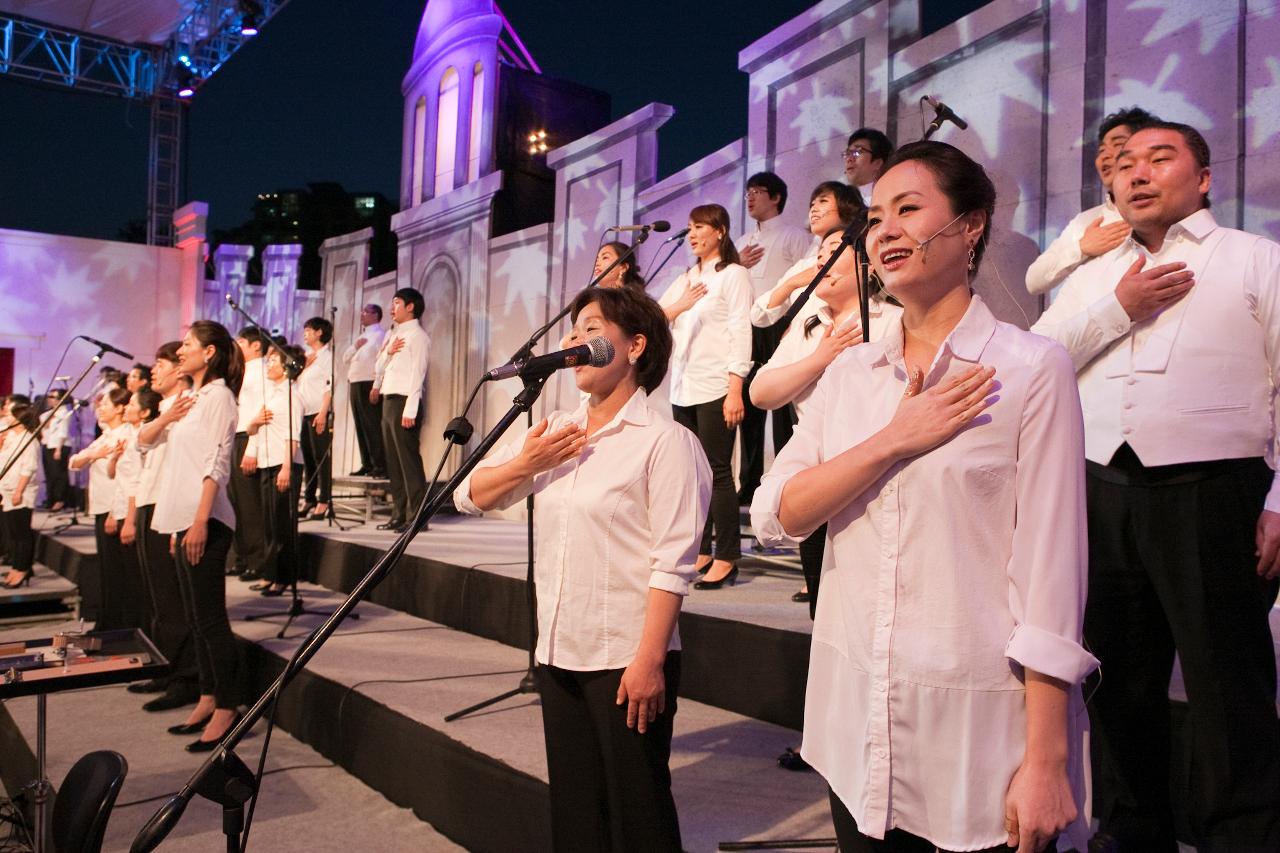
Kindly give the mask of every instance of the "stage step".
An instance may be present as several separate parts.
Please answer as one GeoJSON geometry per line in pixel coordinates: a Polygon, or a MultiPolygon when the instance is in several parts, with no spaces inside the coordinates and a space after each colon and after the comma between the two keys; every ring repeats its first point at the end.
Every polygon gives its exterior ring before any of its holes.
{"type": "MultiPolygon", "coordinates": [[[[79,589],[75,584],[38,562],[33,568],[32,578],[24,585],[11,590],[0,587],[0,625],[7,627],[22,624],[46,623],[78,618],[81,600],[79,589]]],[[[0,569],[0,578],[5,573],[0,569]]]]}
{"type": "MultiPolygon", "coordinates": [[[[359,622],[347,622],[284,696],[277,719],[284,728],[399,805],[406,806],[465,848],[478,851],[537,851],[549,849],[548,793],[540,710],[536,695],[517,695],[449,724],[444,716],[516,687],[525,671],[528,656],[520,650],[383,607],[364,604],[359,622]]],[[[798,732],[695,702],[681,689],[671,764],[685,850],[713,852],[721,841],[763,838],[831,837],[825,785],[816,774],[787,771],[776,766],[776,755],[799,742],[798,732]]],[[[244,616],[283,608],[280,599],[264,599],[233,583],[227,597],[235,631],[242,640],[256,692],[265,689],[282,668],[304,633],[322,620],[310,615],[295,623],[287,640],[274,639],[280,620],[245,622],[244,616]]],[[[340,599],[332,592],[307,585],[304,600],[315,608],[333,607],[340,599]]]]}

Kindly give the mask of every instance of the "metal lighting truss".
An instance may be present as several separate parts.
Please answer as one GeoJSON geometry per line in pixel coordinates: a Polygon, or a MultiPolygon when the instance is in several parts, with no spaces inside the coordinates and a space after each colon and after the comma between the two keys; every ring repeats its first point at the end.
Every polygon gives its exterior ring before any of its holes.
{"type": "Polygon", "coordinates": [[[50,27],[37,22],[0,13],[0,74],[93,92],[139,98],[149,98],[156,90],[162,75],[157,47],[147,45],[130,45],[85,34],[50,27]]]}

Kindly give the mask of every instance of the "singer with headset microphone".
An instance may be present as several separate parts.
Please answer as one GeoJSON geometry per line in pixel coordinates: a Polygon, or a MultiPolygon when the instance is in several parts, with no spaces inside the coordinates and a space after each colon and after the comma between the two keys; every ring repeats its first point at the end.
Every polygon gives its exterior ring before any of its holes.
{"type": "Polygon", "coordinates": [[[551,794],[552,840],[555,851],[635,850],[681,851],[680,835],[668,764],[680,673],[678,614],[690,585],[711,492],[711,471],[697,438],[649,400],[666,375],[673,341],[664,312],[650,297],[629,288],[587,288],[570,307],[573,330],[566,342],[580,347],[501,369],[506,376],[553,368],[585,354],[591,361],[573,366],[575,383],[588,395],[573,412],[556,411],[482,462],[458,488],[455,499],[460,510],[473,514],[510,506],[535,492],[535,583],[538,605],[536,650],[551,794]]]}

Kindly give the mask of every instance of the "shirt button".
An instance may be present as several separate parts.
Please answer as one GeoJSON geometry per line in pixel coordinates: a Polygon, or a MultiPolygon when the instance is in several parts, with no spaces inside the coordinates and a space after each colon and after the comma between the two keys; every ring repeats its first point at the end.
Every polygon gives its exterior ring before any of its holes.
{"type": "Polygon", "coordinates": [[[1132,402],[1125,402],[1123,406],[1124,409],[1129,410],[1127,409],[1132,409],[1134,405],[1132,402]]]}
{"type": "Polygon", "coordinates": [[[1132,376],[1127,379],[1127,384],[1130,385],[1135,385],[1137,382],[1137,378],[1132,376]]]}
{"type": "Polygon", "coordinates": [[[1132,427],[1127,426],[1122,429],[1122,434],[1127,435],[1131,435],[1133,431],[1132,427]]]}
{"type": "Polygon", "coordinates": [[[889,615],[884,615],[880,617],[879,624],[883,627],[888,627],[891,621],[889,615]]]}
{"type": "Polygon", "coordinates": [[[1114,331],[1118,334],[1122,334],[1126,331],[1126,327],[1122,324],[1118,323],[1114,327],[1114,331]]]}
{"type": "Polygon", "coordinates": [[[886,749],[880,748],[875,751],[877,758],[882,759],[886,759],[888,754],[886,749]]]}
{"type": "Polygon", "coordinates": [[[882,693],[886,692],[887,688],[885,682],[880,681],[875,683],[875,688],[877,692],[882,693]]]}

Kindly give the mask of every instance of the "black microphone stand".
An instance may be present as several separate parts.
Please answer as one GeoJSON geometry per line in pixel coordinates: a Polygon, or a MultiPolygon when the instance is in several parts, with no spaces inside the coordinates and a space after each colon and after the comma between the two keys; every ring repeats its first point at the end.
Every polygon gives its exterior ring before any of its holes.
{"type": "MultiPolygon", "coordinates": [[[[81,493],[77,494],[76,489],[71,480],[73,472],[68,467],[66,471],[66,492],[63,510],[58,511],[58,515],[69,508],[71,517],[50,531],[52,535],[57,535],[71,528],[84,525],[89,527],[78,518],[78,507],[81,493]]],[[[71,407],[68,417],[69,421],[68,439],[74,435],[78,439],[80,432],[80,412],[84,405],[84,401],[65,395],[70,392],[64,392],[64,396],[59,398],[58,405],[49,410],[55,413],[65,400],[70,399],[71,407]]],[[[68,466],[71,453],[62,461],[64,466],[68,466]]]]}
{"type": "Polygon", "coordinates": [[[252,775],[235,754],[234,749],[258,721],[271,709],[283,690],[305,666],[352,611],[396,566],[413,539],[522,413],[530,412],[552,370],[524,377],[525,387],[515,398],[510,409],[463,462],[453,476],[433,497],[422,502],[408,528],[375,563],[336,610],[304,640],[279,676],[220,742],[180,791],[168,799],[138,832],[131,847],[131,853],[147,853],[159,846],[177,824],[194,795],[199,794],[223,805],[228,851],[241,851],[241,816],[244,803],[256,795],[258,788],[252,781],[252,775]]]}
{"type": "MultiPolygon", "coordinates": [[[[247,614],[244,618],[245,622],[285,616],[286,620],[277,634],[277,639],[284,639],[293,620],[303,614],[329,616],[331,612],[308,609],[298,590],[297,584],[301,566],[298,531],[297,500],[289,499],[288,504],[289,521],[288,528],[289,548],[294,562],[290,587],[290,605],[286,611],[247,614]]],[[[303,368],[248,312],[228,294],[226,300],[232,309],[242,317],[251,326],[258,329],[260,341],[264,341],[279,354],[285,370],[286,380],[291,386],[303,368]]],[[[292,430],[293,390],[290,386],[287,395],[286,436],[292,430]]],[[[290,491],[292,491],[293,462],[292,439],[286,438],[286,457],[281,464],[290,466],[291,480],[290,491]]],[[[301,439],[301,430],[309,427],[303,422],[299,427],[299,442],[301,439]]],[[[265,400],[266,385],[263,377],[263,395],[265,400]]],[[[359,618],[359,614],[352,613],[352,618],[359,618]]],[[[239,460],[233,460],[231,464],[239,464],[239,460]]],[[[267,353],[263,352],[262,359],[266,358],[267,353]]]]}
{"type": "MultiPolygon", "coordinates": [[[[534,568],[534,497],[531,492],[526,499],[526,544],[527,550],[526,601],[529,624],[529,637],[527,653],[527,670],[515,687],[443,717],[445,722],[452,722],[517,695],[537,693],[536,664],[537,619],[534,568]]],[[[533,350],[544,336],[567,316],[573,306],[567,305],[535,332],[508,360],[509,364],[527,360],[533,355],[533,350]]],[[[597,286],[620,264],[633,257],[639,247],[649,237],[650,229],[645,227],[638,233],[636,241],[624,252],[589,282],[585,289],[597,286]]],[[[461,437],[464,444],[473,428],[466,418],[466,409],[462,415],[450,422],[445,434],[446,440],[455,441],[461,437]]],[[[528,429],[533,427],[532,408],[526,411],[528,429]]],[[[474,390],[467,408],[477,394],[474,390]]]]}

